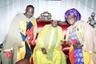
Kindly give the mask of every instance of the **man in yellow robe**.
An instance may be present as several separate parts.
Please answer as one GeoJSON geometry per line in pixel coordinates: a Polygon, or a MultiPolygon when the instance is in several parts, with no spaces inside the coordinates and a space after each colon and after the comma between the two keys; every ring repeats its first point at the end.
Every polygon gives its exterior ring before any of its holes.
{"type": "Polygon", "coordinates": [[[46,25],[43,27],[39,33],[36,44],[36,46],[33,53],[33,58],[34,64],[66,64],[66,60],[65,56],[62,51],[61,46],[62,42],[61,44],[61,40],[63,40],[64,33],[63,35],[64,31],[63,33],[62,28],[57,25],[57,21],[52,21],[52,24],[46,25]]]}
{"type": "Polygon", "coordinates": [[[25,32],[33,27],[34,27],[33,34],[34,32],[34,40],[36,35],[37,30],[37,28],[36,30],[37,24],[35,18],[32,17],[34,12],[34,7],[32,5],[28,5],[26,8],[26,12],[22,14],[17,14],[13,20],[10,26],[10,28],[7,35],[6,35],[3,46],[3,50],[1,54],[2,54],[2,63],[5,64],[14,64],[18,61],[22,59],[27,59],[29,61],[30,56],[31,54],[31,50],[29,49],[31,49],[29,44],[27,44],[29,43],[25,44],[25,41],[31,38],[30,37],[27,37],[27,33],[25,32]]]}

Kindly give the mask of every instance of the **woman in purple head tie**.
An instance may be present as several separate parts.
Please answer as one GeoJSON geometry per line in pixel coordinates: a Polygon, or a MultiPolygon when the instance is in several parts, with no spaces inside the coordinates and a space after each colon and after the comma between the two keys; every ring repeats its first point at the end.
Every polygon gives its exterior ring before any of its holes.
{"type": "Polygon", "coordinates": [[[95,34],[96,34],[94,30],[90,25],[83,21],[80,21],[81,17],[81,14],[74,8],[70,9],[69,10],[65,12],[65,19],[68,23],[70,25],[67,30],[66,35],[66,40],[68,45],[69,43],[70,47],[69,54],[69,58],[71,62],[71,64],[96,64],[96,63],[93,62],[92,57],[95,53],[93,52],[96,52],[96,46],[95,42],[96,38],[95,34]],[[94,50],[93,48],[94,46],[94,50]]]}

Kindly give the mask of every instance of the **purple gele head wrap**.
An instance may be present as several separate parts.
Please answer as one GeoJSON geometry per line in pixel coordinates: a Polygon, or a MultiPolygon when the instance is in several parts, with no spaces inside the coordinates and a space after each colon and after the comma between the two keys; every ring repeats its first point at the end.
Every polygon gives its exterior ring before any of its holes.
{"type": "Polygon", "coordinates": [[[67,21],[68,16],[71,15],[75,16],[77,21],[81,19],[81,14],[74,8],[70,9],[65,12],[65,18],[67,21]]]}

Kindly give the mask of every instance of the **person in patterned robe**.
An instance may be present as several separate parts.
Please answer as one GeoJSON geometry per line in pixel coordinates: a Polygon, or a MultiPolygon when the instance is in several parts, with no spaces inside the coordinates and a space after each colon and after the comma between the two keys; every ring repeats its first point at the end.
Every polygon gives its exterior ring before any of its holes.
{"type": "Polygon", "coordinates": [[[35,40],[37,29],[37,24],[35,18],[33,17],[34,11],[34,7],[32,5],[28,5],[26,8],[26,9],[25,13],[17,14],[13,20],[10,26],[8,33],[5,38],[3,45],[2,57],[1,55],[2,59],[2,63],[5,64],[14,64],[18,61],[22,59],[25,59],[29,61],[30,63],[30,58],[32,54],[31,47],[31,45],[34,45],[33,41],[35,41],[34,38],[35,40]]]}
{"type": "Polygon", "coordinates": [[[93,55],[96,54],[96,35],[95,37],[96,34],[94,29],[88,24],[86,23],[88,22],[80,21],[81,17],[80,13],[74,8],[71,8],[73,9],[68,9],[70,10],[66,11],[65,16],[66,21],[67,19],[68,24],[69,24],[71,25],[67,28],[66,35],[66,40],[68,45],[69,43],[70,47],[69,52],[69,56],[71,63],[72,64],[95,64],[93,61],[93,55]]]}

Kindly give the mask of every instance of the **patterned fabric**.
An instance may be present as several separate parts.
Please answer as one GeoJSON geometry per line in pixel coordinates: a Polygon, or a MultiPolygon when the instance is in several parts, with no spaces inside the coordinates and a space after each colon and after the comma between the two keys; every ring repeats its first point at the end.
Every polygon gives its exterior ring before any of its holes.
{"type": "MultiPolygon", "coordinates": [[[[31,21],[27,23],[26,33],[27,32],[29,32],[27,31],[31,29],[33,25],[32,25],[31,21]]],[[[23,41],[25,41],[25,40],[27,36],[28,35],[29,37],[28,33],[27,35],[24,35],[21,31],[20,33],[23,41]]]]}
{"type": "Polygon", "coordinates": [[[81,19],[81,14],[74,8],[70,9],[69,10],[65,12],[65,17],[66,21],[69,15],[73,15],[77,17],[76,18],[77,21],[81,19]]]}
{"type": "Polygon", "coordinates": [[[31,29],[33,25],[30,20],[28,23],[27,21],[27,27],[26,31],[31,29]]]}
{"type": "Polygon", "coordinates": [[[84,64],[84,61],[82,52],[82,48],[78,49],[76,49],[74,50],[75,58],[75,64],[84,64]]]}
{"type": "Polygon", "coordinates": [[[84,64],[84,59],[83,59],[82,48],[79,49],[77,47],[78,44],[81,44],[79,43],[79,40],[76,34],[76,31],[74,31],[70,35],[69,41],[68,42],[73,44],[73,48],[72,48],[73,50],[71,51],[71,53],[70,53],[71,55],[70,55],[71,62],[72,64],[84,64]],[[72,61],[72,57],[73,57],[74,61],[72,61]],[[73,52],[73,53],[72,52],[73,52]],[[73,55],[72,55],[73,54],[73,55]],[[74,62],[74,63],[73,63],[74,62]]]}
{"type": "MultiPolygon", "coordinates": [[[[25,40],[27,36],[27,33],[25,36],[21,31],[20,33],[22,38],[22,42],[23,40],[25,42],[25,46],[26,50],[25,59],[29,60],[31,55],[31,51],[28,44],[27,45],[27,41],[26,43],[25,40]]],[[[26,33],[28,29],[29,31],[32,27],[32,25],[31,21],[29,22],[27,22],[26,33]]]]}
{"type": "Polygon", "coordinates": [[[71,34],[68,42],[70,43],[77,44],[79,43],[79,41],[75,31],[73,32],[71,33],[73,34],[71,34]]]}
{"type": "Polygon", "coordinates": [[[27,43],[25,42],[26,51],[25,58],[26,60],[30,60],[31,55],[31,51],[27,43]]]}
{"type": "Polygon", "coordinates": [[[35,48],[32,49],[31,47],[33,43],[34,45],[35,38],[34,33],[35,35],[35,31],[36,21],[32,18],[28,19],[30,20],[27,19],[20,24],[20,25],[22,28],[21,32],[20,32],[22,39],[22,41],[24,41],[25,46],[25,50],[24,54],[25,52],[24,58],[29,61],[32,59],[31,55],[32,57],[32,52],[34,51],[31,51],[35,48]],[[29,38],[29,42],[25,42],[25,39],[28,37],[29,38]],[[34,41],[33,42],[33,40],[34,40],[34,41]]]}
{"type": "Polygon", "coordinates": [[[73,45],[71,45],[69,51],[69,58],[71,62],[71,64],[74,64],[75,62],[74,54],[74,50],[73,45]]]}
{"type": "MultiPolygon", "coordinates": [[[[84,64],[93,64],[93,57],[92,59],[93,55],[92,57],[93,53],[92,51],[94,50],[95,52],[96,47],[95,49],[95,40],[96,42],[95,37],[95,32],[92,27],[85,22],[81,21],[79,21],[77,22],[73,25],[72,25],[67,29],[66,36],[66,41],[68,41],[71,35],[74,30],[76,31],[76,34],[78,38],[81,45],[83,45],[82,50],[84,62],[84,64]],[[89,36],[90,36],[90,37],[89,38],[89,36]],[[93,44],[94,44],[94,45],[93,46],[93,44]],[[94,49],[93,48],[94,46],[94,49]]],[[[71,59],[70,58],[71,64],[76,64],[71,62],[75,62],[73,61],[75,58],[74,54],[75,55],[76,54],[71,52],[74,52],[76,49],[73,48],[73,45],[71,45],[69,51],[70,49],[70,53],[69,56],[71,59]],[[74,57],[72,57],[72,54],[73,54],[74,57]],[[74,59],[73,59],[73,58],[74,58],[74,59]]],[[[75,41],[71,42],[72,43],[75,41]]],[[[96,64],[96,63],[95,62],[95,64],[96,64]]]]}
{"type": "Polygon", "coordinates": [[[25,42],[26,36],[25,35],[20,32],[20,34],[23,42],[24,40],[25,42]]]}

